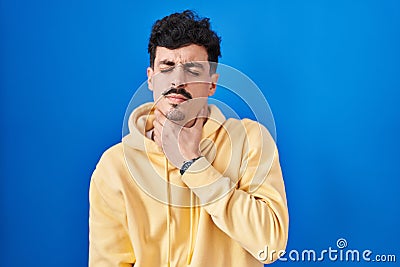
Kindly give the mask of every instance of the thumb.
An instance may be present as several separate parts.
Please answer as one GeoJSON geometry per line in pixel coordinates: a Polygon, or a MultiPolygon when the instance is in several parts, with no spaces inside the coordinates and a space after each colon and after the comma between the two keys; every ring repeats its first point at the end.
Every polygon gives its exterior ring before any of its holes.
{"type": "Polygon", "coordinates": [[[198,118],[201,118],[206,119],[208,116],[208,106],[207,105],[203,106],[203,107],[198,114],[198,118]]]}
{"type": "Polygon", "coordinates": [[[208,116],[208,107],[206,106],[204,106],[200,111],[197,116],[197,118],[195,124],[196,127],[202,127],[208,116]]]}

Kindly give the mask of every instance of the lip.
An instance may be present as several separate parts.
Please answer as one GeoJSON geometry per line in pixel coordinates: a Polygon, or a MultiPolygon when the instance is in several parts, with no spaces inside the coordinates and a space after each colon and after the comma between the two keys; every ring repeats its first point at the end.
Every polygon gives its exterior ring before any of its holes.
{"type": "Polygon", "coordinates": [[[189,99],[187,99],[187,98],[179,94],[170,94],[166,96],[165,96],[169,101],[170,102],[175,104],[179,104],[189,99]]]}

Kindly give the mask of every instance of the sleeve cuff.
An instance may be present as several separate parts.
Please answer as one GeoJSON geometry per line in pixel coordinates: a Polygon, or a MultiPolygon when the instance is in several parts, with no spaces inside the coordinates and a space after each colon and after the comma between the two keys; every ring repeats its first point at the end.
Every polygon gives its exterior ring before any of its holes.
{"type": "Polygon", "coordinates": [[[224,177],[219,171],[214,168],[208,160],[204,156],[191,165],[182,177],[182,181],[198,196],[201,205],[206,205],[211,204],[225,196],[232,191],[235,185],[228,177],[224,177]]]}

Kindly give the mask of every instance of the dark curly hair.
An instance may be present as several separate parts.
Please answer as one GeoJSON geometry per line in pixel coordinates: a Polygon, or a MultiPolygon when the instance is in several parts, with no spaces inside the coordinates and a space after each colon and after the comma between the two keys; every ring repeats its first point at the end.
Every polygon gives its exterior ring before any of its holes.
{"type": "MultiPolygon", "coordinates": [[[[150,55],[150,67],[154,69],[154,64],[156,49],[158,46],[170,49],[175,49],[193,44],[205,47],[208,54],[208,62],[218,62],[218,58],[221,56],[220,47],[221,38],[213,31],[211,30],[209,18],[201,18],[194,12],[190,10],[186,10],[181,13],[175,13],[156,21],[153,26],[149,40],[148,48],[148,52],[150,55]]],[[[215,72],[216,68],[216,64],[212,64],[211,66],[210,73],[215,72]]]]}

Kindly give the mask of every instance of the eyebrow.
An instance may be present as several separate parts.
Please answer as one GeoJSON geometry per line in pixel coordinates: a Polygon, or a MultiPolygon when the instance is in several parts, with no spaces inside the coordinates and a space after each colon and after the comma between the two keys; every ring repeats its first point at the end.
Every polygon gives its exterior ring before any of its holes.
{"type": "MultiPolygon", "coordinates": [[[[197,67],[203,69],[204,69],[204,67],[201,63],[195,62],[188,62],[183,64],[184,66],[184,67],[188,68],[193,67],[197,67]]],[[[174,66],[175,64],[176,63],[170,60],[162,60],[160,61],[159,62],[160,66],[161,64],[169,66],[174,66]]]]}
{"type": "Polygon", "coordinates": [[[189,62],[184,64],[185,67],[190,67],[188,68],[192,67],[196,67],[200,68],[204,70],[204,66],[200,63],[196,62],[189,62]]]}

